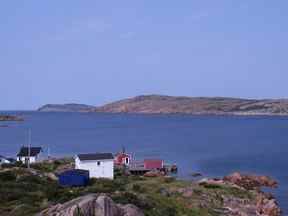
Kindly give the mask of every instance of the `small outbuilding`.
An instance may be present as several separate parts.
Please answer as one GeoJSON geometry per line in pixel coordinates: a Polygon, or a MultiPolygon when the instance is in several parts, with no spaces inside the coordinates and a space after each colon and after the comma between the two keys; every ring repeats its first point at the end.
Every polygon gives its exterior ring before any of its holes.
{"type": "Polygon", "coordinates": [[[33,163],[37,162],[42,151],[42,148],[40,147],[28,147],[22,146],[18,154],[17,155],[17,161],[21,161],[23,163],[27,164],[28,162],[33,163]]]}
{"type": "Polygon", "coordinates": [[[124,152],[120,152],[115,155],[114,161],[115,165],[119,165],[118,166],[122,165],[129,166],[129,165],[131,161],[131,155],[126,153],[123,151],[124,152]]]}
{"type": "Polygon", "coordinates": [[[0,165],[3,164],[10,164],[11,163],[9,159],[1,155],[0,156],[0,165]]]}
{"type": "Polygon", "coordinates": [[[91,178],[104,178],[113,179],[114,177],[114,158],[112,153],[93,153],[91,154],[80,154],[76,155],[75,160],[75,168],[78,169],[88,170],[91,178]]]}
{"type": "Polygon", "coordinates": [[[88,185],[89,181],[89,171],[85,170],[75,169],[73,170],[69,170],[65,171],[58,175],[58,181],[61,186],[68,187],[77,187],[84,186],[88,185]]]}
{"type": "Polygon", "coordinates": [[[148,170],[159,170],[163,169],[164,165],[164,161],[163,160],[155,159],[145,159],[144,162],[144,168],[148,170]]]}

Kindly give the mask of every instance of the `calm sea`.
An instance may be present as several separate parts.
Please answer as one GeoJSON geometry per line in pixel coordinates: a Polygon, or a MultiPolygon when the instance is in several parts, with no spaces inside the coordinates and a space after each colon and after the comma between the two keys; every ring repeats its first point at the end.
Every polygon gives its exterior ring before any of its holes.
{"type": "Polygon", "coordinates": [[[73,155],[77,153],[102,152],[117,152],[124,146],[136,159],[149,158],[161,158],[168,162],[177,164],[179,168],[179,177],[190,179],[192,172],[200,172],[207,176],[222,176],[237,171],[272,176],[280,182],[279,188],[273,191],[280,202],[281,208],[288,214],[288,174],[287,170],[288,160],[288,118],[284,117],[225,117],[203,116],[171,115],[151,115],[117,114],[81,113],[50,113],[28,112],[16,112],[25,118],[25,122],[1,122],[0,125],[9,125],[9,127],[0,127],[0,155],[15,156],[20,146],[27,143],[28,128],[32,128],[32,145],[43,146],[47,153],[48,146],[52,155],[57,156],[73,155]]]}

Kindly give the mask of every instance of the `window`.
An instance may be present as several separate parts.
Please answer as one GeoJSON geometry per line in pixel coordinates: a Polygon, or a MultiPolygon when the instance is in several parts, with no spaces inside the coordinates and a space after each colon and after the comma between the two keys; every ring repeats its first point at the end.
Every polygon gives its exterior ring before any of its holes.
{"type": "Polygon", "coordinates": [[[101,162],[99,161],[97,161],[97,166],[100,166],[101,162]]]}
{"type": "Polygon", "coordinates": [[[129,164],[129,158],[126,157],[125,159],[125,163],[128,164],[129,164]]]}

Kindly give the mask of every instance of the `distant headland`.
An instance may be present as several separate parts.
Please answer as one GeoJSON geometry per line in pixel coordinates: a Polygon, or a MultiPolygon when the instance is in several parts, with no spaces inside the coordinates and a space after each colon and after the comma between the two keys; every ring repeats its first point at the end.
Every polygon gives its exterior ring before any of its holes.
{"type": "Polygon", "coordinates": [[[93,106],[91,106],[83,104],[78,104],[73,103],[69,104],[48,104],[43,106],[38,109],[38,111],[53,112],[91,112],[96,108],[93,106]]]}
{"type": "Polygon", "coordinates": [[[37,111],[48,112],[92,112],[115,113],[132,113],[155,114],[180,114],[203,115],[288,115],[288,99],[246,99],[236,98],[214,97],[182,97],[158,95],[144,95],[113,102],[99,107],[80,104],[50,104],[40,107],[37,111]]]}

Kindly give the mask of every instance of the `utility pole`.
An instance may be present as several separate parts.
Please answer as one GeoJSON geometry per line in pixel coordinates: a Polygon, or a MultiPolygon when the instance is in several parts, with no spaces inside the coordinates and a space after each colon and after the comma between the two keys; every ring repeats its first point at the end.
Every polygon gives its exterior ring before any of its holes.
{"type": "Polygon", "coordinates": [[[50,146],[48,144],[48,158],[49,160],[51,156],[50,153],[50,146]]]}
{"type": "Polygon", "coordinates": [[[27,166],[29,170],[30,168],[30,162],[31,148],[31,130],[29,127],[28,132],[28,155],[27,166]]]}

